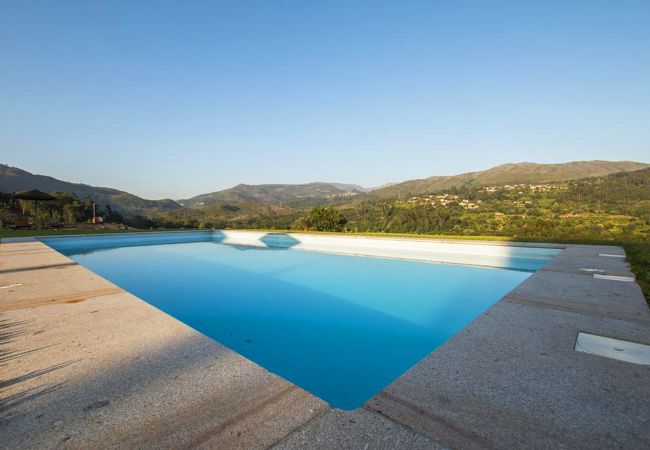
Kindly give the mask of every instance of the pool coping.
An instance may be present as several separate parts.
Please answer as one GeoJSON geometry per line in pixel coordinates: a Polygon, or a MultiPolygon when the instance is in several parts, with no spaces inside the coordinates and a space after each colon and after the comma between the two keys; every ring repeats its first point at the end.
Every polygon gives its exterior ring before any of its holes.
{"type": "MultiPolygon", "coordinates": [[[[605,275],[633,276],[623,258],[605,258],[599,254],[625,255],[621,247],[563,244],[545,248],[563,248],[557,256],[444,344],[355,411],[334,410],[325,403],[154,308],[122,290],[110,291],[112,284],[32,238],[2,238],[0,246],[0,287],[25,279],[35,283],[35,292],[53,290],[58,271],[74,271],[74,278],[65,282],[89,285],[74,293],[61,291],[43,303],[36,294],[21,298],[20,288],[0,290],[0,310],[7,320],[46,321],[56,308],[81,310],[89,305],[98,310],[107,309],[118,298],[127,308],[121,314],[135,311],[191,337],[193,345],[228,355],[221,370],[227,373],[231,363],[239,371],[243,367],[262,381],[260,385],[236,385],[253,398],[247,402],[232,398],[231,413],[219,420],[208,415],[200,425],[188,424],[185,433],[149,432],[151,415],[162,414],[157,408],[146,414],[135,407],[128,434],[119,434],[124,424],[113,424],[113,439],[106,442],[107,430],[98,431],[76,423],[34,427],[33,415],[53,402],[44,398],[64,395],[54,392],[21,404],[7,421],[17,430],[33,428],[29,438],[0,425],[0,437],[11,446],[44,446],[48,443],[117,447],[138,441],[138,428],[150,446],[174,447],[187,445],[241,447],[243,437],[249,448],[300,448],[306,445],[335,449],[368,444],[382,448],[427,448],[445,446],[466,448],[515,447],[526,441],[532,447],[564,445],[583,449],[595,444],[637,446],[650,440],[649,432],[633,425],[650,417],[650,391],[642,384],[650,379],[649,368],[574,352],[569,337],[583,331],[650,344],[650,312],[638,284],[598,279],[581,269],[594,269],[605,275]],[[544,405],[544,397],[528,405],[507,384],[500,384],[499,373],[519,373],[518,389],[535,390],[541,382],[551,400],[574,396],[579,400],[569,401],[562,412],[563,424],[553,422],[552,405],[544,405]],[[588,374],[591,384],[578,383],[558,386],[563,372],[588,374]],[[548,383],[527,375],[531,367],[537,367],[540,353],[544,353],[548,383]],[[607,399],[608,410],[599,410],[603,386],[614,387],[622,396],[607,399]],[[582,422],[585,405],[593,407],[591,420],[607,430],[602,434],[582,422]],[[476,346],[506,338],[507,345],[476,352],[476,346]],[[499,406],[491,418],[482,405],[493,402],[499,406]],[[548,326],[535,328],[533,322],[543,315],[548,326]],[[576,431],[564,425],[573,421],[583,426],[576,431]],[[629,395],[640,399],[630,408],[629,395]],[[539,350],[539,354],[525,353],[528,348],[539,350]],[[626,408],[615,409],[619,403],[627,403],[626,408]],[[508,409],[516,404],[518,415],[508,409]],[[249,392],[259,390],[261,399],[249,392]],[[10,296],[14,306],[6,309],[10,296]],[[251,426],[263,417],[262,425],[251,426]],[[268,393],[261,387],[274,386],[268,393]],[[557,325],[560,331],[546,330],[557,325]],[[499,399],[511,399],[505,405],[499,399]],[[481,384],[492,379],[488,387],[481,384]],[[476,343],[477,335],[485,337],[476,343]]],[[[529,243],[443,240],[420,238],[390,237],[397,240],[535,247],[529,243]]],[[[39,359],[10,362],[14,379],[41,370],[39,359]]],[[[63,370],[35,376],[33,380],[56,385],[63,370]]],[[[158,387],[160,396],[180,396],[191,388],[181,383],[176,393],[158,387]]],[[[20,336],[14,341],[27,347],[40,343],[35,337],[20,336]]],[[[118,317],[114,315],[101,324],[120,327],[118,317]]],[[[59,330],[60,335],[80,333],[67,325],[59,330]]],[[[215,368],[195,370],[209,379],[215,368]]],[[[66,368],[66,379],[75,380],[75,368],[66,368]]],[[[1,395],[22,393],[15,384],[1,395]]],[[[113,354],[117,349],[96,349],[99,355],[113,354]]],[[[74,348],[64,351],[65,358],[76,356],[74,348]]],[[[175,410],[165,413],[167,417],[183,416],[175,410]]],[[[67,394],[69,399],[83,398],[83,394],[67,394]]],[[[377,236],[362,236],[371,239],[385,239],[377,236]]],[[[77,415],[87,414],[82,407],[77,415]]],[[[209,385],[218,393],[220,387],[209,385]]],[[[33,388],[26,380],[21,384],[33,388]]]]}

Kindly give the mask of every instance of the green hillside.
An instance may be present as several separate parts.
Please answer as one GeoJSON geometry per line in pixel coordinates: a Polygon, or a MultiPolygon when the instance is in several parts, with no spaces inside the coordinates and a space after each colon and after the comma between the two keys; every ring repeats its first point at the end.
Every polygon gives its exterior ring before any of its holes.
{"type": "Polygon", "coordinates": [[[48,176],[37,175],[18,168],[0,164],[0,192],[8,193],[35,189],[49,193],[56,192],[65,192],[74,193],[80,200],[89,197],[103,208],[107,204],[125,216],[150,215],[162,212],[175,210],[181,207],[175,201],[167,199],[161,200],[147,200],[126,192],[115,189],[62,181],[48,176]]]}
{"type": "Polygon", "coordinates": [[[232,188],[211,193],[199,195],[186,200],[178,201],[183,205],[192,208],[208,208],[215,205],[219,206],[228,205],[238,207],[243,203],[254,203],[272,205],[286,205],[295,207],[312,206],[320,204],[327,204],[338,198],[352,198],[362,194],[360,186],[335,183],[314,182],[306,184],[270,184],[252,185],[240,184],[232,188]]]}
{"type": "MultiPolygon", "coordinates": [[[[98,203],[103,215],[107,203],[133,227],[230,227],[301,228],[310,227],[309,210],[318,206],[333,207],[345,217],[347,231],[509,235],[527,237],[569,237],[574,236],[609,239],[624,235],[634,239],[642,238],[650,222],[650,190],[648,186],[649,168],[630,172],[635,168],[645,168],[647,164],[626,162],[586,161],[561,164],[507,164],[480,172],[410,181],[369,192],[361,192],[361,186],[332,183],[238,185],[232,188],[175,202],[171,200],[147,200],[119,190],[65,182],[0,164],[0,192],[36,189],[48,192],[72,192],[78,199],[61,200],[60,205],[51,204],[52,214],[63,217],[64,202],[77,211],[75,217],[87,217],[88,201],[98,203]]],[[[9,202],[7,207],[14,216],[20,213],[20,208],[9,202]]]]}
{"type": "MultiPolygon", "coordinates": [[[[411,195],[405,198],[380,199],[360,195],[355,201],[328,202],[326,206],[337,212],[337,223],[344,223],[342,229],[351,232],[411,233],[477,236],[483,235],[506,236],[529,239],[580,239],[646,241],[650,238],[650,168],[632,172],[622,172],[605,176],[547,183],[510,183],[481,186],[467,183],[430,194],[411,195]]],[[[290,229],[303,230],[327,230],[327,225],[315,223],[312,205],[292,206],[282,204],[248,201],[233,205],[214,204],[197,209],[190,208],[171,214],[163,214],[168,223],[179,222],[188,225],[195,223],[216,227],[290,229]]]]}
{"type": "Polygon", "coordinates": [[[442,190],[465,185],[480,186],[528,183],[541,183],[574,180],[589,177],[605,176],[613,173],[633,171],[645,168],[648,164],[626,161],[615,162],[605,161],[581,161],[557,164],[539,164],[526,162],[511,164],[506,164],[482,171],[465,173],[452,176],[436,176],[424,179],[407,181],[372,191],[370,196],[383,199],[413,195],[434,193],[442,190]]]}
{"type": "Polygon", "coordinates": [[[347,226],[349,230],[367,232],[424,233],[463,235],[500,235],[524,238],[565,239],[622,239],[634,241],[650,241],[650,168],[637,171],[617,173],[606,176],[551,183],[527,183],[490,185],[486,187],[467,184],[440,191],[435,194],[423,194],[389,200],[377,199],[353,205],[345,205],[338,208],[348,221],[347,226]]]}

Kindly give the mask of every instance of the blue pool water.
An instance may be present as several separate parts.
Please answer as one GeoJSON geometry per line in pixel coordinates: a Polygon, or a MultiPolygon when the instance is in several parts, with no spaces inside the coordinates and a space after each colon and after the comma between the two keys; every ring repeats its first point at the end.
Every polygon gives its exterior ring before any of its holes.
{"type": "Polygon", "coordinates": [[[352,256],[294,250],[235,246],[218,243],[207,233],[148,235],[59,238],[42,239],[48,245],[195,329],[341,409],[357,408],[389,383],[443,343],[526,278],[531,272],[352,256]]]}

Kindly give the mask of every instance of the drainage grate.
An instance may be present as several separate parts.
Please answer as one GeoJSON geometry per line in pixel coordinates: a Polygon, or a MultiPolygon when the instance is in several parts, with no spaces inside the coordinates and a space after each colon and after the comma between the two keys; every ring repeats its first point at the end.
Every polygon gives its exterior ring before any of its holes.
{"type": "Polygon", "coordinates": [[[650,365],[650,345],[641,344],[633,342],[605,337],[582,332],[579,331],[575,346],[576,351],[632,363],[643,365],[650,365]]]}

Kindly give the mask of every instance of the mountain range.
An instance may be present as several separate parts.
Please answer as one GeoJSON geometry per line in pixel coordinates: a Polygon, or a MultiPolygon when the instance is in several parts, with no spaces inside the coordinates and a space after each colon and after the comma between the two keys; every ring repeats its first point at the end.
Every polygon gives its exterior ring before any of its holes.
{"type": "Polygon", "coordinates": [[[303,204],[320,203],[324,200],[351,192],[365,192],[364,188],[357,185],[338,183],[315,182],[304,184],[270,184],[254,185],[240,184],[232,188],[196,196],[186,200],[179,200],[180,204],[190,207],[202,207],[216,204],[245,202],[266,203],[276,204],[281,203],[294,204],[299,203],[303,204]]]}
{"type": "Polygon", "coordinates": [[[386,199],[423,194],[466,185],[478,186],[565,181],[632,171],[650,167],[650,164],[628,161],[580,161],[558,164],[539,164],[527,162],[502,165],[482,171],[465,173],[451,176],[435,176],[424,179],[410,180],[370,190],[354,184],[319,182],[303,184],[272,184],[252,185],[240,184],[231,188],[176,201],[170,199],[148,200],[118,189],[66,182],[47,176],[34,174],[18,168],[0,164],[0,192],[14,192],[23,190],[36,189],[47,192],[73,192],[81,199],[88,196],[101,205],[109,204],[126,216],[147,215],[186,208],[208,212],[235,211],[244,208],[275,209],[283,207],[307,207],[339,201],[349,202],[364,199],[386,199]]]}
{"type": "Polygon", "coordinates": [[[435,176],[424,179],[410,180],[372,191],[372,196],[376,198],[391,198],[429,193],[464,185],[484,186],[529,183],[540,183],[566,181],[592,177],[606,176],[613,173],[634,171],[649,167],[650,165],[643,163],[628,161],[619,161],[615,162],[594,160],[595,161],[580,161],[556,164],[540,164],[529,162],[513,163],[500,165],[483,171],[471,172],[450,176],[435,176]]]}
{"type": "Polygon", "coordinates": [[[121,190],[78,183],[72,183],[60,180],[47,176],[34,174],[18,168],[0,164],[0,192],[14,192],[35,189],[45,192],[73,192],[81,199],[89,196],[97,203],[101,205],[109,204],[122,213],[128,216],[153,214],[157,212],[168,211],[183,207],[171,199],[155,200],[147,200],[121,190]]]}

